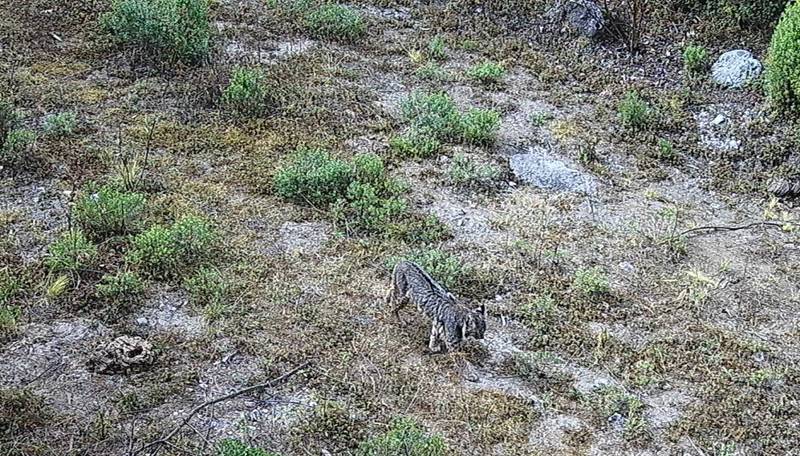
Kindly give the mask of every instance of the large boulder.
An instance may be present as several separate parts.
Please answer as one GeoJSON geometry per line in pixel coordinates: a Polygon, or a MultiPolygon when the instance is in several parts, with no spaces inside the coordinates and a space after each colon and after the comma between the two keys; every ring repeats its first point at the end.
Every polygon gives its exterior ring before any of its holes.
{"type": "Polygon", "coordinates": [[[512,171],[520,182],[545,190],[559,192],[571,192],[589,194],[595,194],[597,187],[596,179],[591,175],[581,171],[564,159],[542,148],[536,147],[530,147],[511,156],[509,160],[509,164],[512,171]]]}
{"type": "Polygon", "coordinates": [[[556,4],[547,12],[546,17],[549,23],[559,25],[562,29],[571,31],[586,37],[591,38],[595,36],[601,31],[605,24],[605,20],[602,9],[593,0],[558,0],[556,4]]]}
{"type": "Polygon", "coordinates": [[[734,50],[724,53],[716,62],[712,68],[712,78],[716,83],[729,88],[740,88],[753,81],[762,73],[762,64],[756,59],[752,55],[749,51],[743,50],[734,50]]]}

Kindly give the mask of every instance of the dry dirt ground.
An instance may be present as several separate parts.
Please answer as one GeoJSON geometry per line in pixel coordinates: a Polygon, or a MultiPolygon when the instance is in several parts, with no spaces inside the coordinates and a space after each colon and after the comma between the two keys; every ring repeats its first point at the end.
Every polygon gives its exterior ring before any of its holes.
{"type": "MultiPolygon", "coordinates": [[[[231,436],[281,454],[350,454],[362,439],[385,430],[392,417],[410,416],[446,440],[451,454],[476,455],[782,455],[800,453],[800,241],[796,233],[769,226],[733,231],[683,231],[699,226],[728,226],[800,216],[790,200],[771,203],[762,189],[770,176],[792,174],[794,139],[785,123],[769,116],[758,88],[729,91],[683,77],[679,53],[687,34],[708,31],[681,16],[662,34],[650,29],[642,54],[632,60],[613,40],[590,41],[554,35],[542,38],[521,12],[510,29],[505,5],[475,2],[355,2],[368,21],[368,35],[351,44],[312,38],[261,0],[219,0],[213,8],[214,51],[209,64],[197,67],[164,67],[111,44],[96,24],[106,2],[0,1],[0,62],[5,86],[31,129],[39,129],[45,115],[70,109],[78,114],[79,131],[67,139],[37,141],[33,163],[22,170],[3,170],[0,198],[1,265],[26,283],[10,303],[21,311],[8,337],[0,343],[0,455],[124,455],[168,431],[199,403],[274,377],[307,360],[312,365],[282,385],[202,409],[158,454],[213,454],[216,441],[231,436]],[[47,295],[51,278],[42,264],[49,243],[67,227],[70,191],[113,174],[116,154],[142,152],[152,122],[155,126],[147,169],[149,218],[166,221],[186,212],[205,214],[222,233],[219,261],[233,288],[221,318],[210,319],[177,282],[151,281],[141,301],[121,309],[92,298],[92,273],[57,297],[47,295]],[[366,150],[386,156],[392,175],[408,183],[408,199],[415,212],[435,215],[450,229],[449,239],[431,246],[389,238],[346,235],[324,214],[281,200],[270,188],[272,175],[288,153],[304,144],[321,145],[346,157],[366,150]],[[468,302],[490,307],[487,337],[452,355],[428,355],[424,320],[402,327],[387,315],[382,300],[389,283],[387,259],[433,248],[458,258],[464,272],[452,291],[468,302]],[[423,160],[400,159],[390,153],[387,140],[401,129],[400,102],[418,89],[447,90],[460,107],[496,108],[503,116],[497,143],[487,146],[447,146],[441,156],[423,160]],[[243,120],[230,116],[217,103],[221,80],[235,64],[259,65],[285,93],[280,106],[263,119],[243,120]],[[120,334],[140,336],[155,345],[157,362],[143,370],[113,374],[94,373],[87,363],[97,348],[120,334]],[[631,135],[618,127],[616,103],[632,87],[641,89],[663,119],[654,131],[631,135]],[[515,178],[510,165],[527,152],[544,164],[569,169],[581,183],[564,191],[535,187],[515,178]],[[491,190],[463,188],[450,183],[447,172],[457,152],[502,170],[491,190]],[[449,76],[435,81],[419,77],[408,51],[425,48],[434,35],[444,36],[449,56],[440,66],[449,76]],[[485,87],[464,77],[465,69],[488,58],[505,62],[510,72],[498,87],[485,87]],[[586,296],[577,290],[572,277],[596,265],[609,282],[609,292],[586,296]],[[653,157],[658,138],[673,140],[678,158],[670,162],[653,157]],[[778,167],[758,153],[766,149],[786,151],[778,167]],[[729,120],[721,126],[710,122],[721,112],[729,120]],[[584,161],[587,146],[596,158],[584,161]],[[729,138],[742,143],[730,151],[729,138]]],[[[754,32],[707,42],[714,56],[735,43],[763,57],[766,40],[754,32]]],[[[110,246],[104,271],[120,264],[118,247],[110,246]]]]}

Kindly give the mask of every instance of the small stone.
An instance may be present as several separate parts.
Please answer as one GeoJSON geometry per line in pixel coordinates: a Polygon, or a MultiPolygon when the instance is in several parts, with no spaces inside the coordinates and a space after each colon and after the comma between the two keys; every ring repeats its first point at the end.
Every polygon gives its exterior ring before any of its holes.
{"type": "Polygon", "coordinates": [[[143,317],[140,317],[136,319],[136,324],[140,326],[146,326],[148,325],[148,321],[147,318],[143,317]]]}
{"type": "Polygon", "coordinates": [[[511,156],[509,164],[513,172],[522,182],[542,189],[563,192],[574,192],[588,194],[594,194],[597,186],[596,181],[590,174],[580,171],[558,156],[540,148],[531,148],[528,153],[524,153],[511,156]]]}
{"type": "Polygon", "coordinates": [[[756,59],[752,55],[749,51],[743,50],[733,50],[723,54],[712,67],[712,78],[716,83],[729,88],[740,88],[756,79],[762,73],[762,64],[756,59]]]}
{"type": "Polygon", "coordinates": [[[712,122],[715,125],[719,125],[723,124],[727,120],[725,116],[722,114],[720,114],[716,116],[712,122]]]}
{"type": "Polygon", "coordinates": [[[625,262],[621,262],[619,265],[620,270],[629,274],[633,274],[636,270],[635,266],[631,263],[626,261],[625,262]]]}

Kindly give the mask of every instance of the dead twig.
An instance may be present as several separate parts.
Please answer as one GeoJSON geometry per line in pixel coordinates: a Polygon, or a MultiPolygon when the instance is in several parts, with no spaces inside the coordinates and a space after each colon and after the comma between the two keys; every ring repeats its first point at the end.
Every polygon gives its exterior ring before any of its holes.
{"type": "Polygon", "coordinates": [[[755,222],[739,226],[701,226],[686,230],[677,235],[681,237],[694,232],[706,231],[711,232],[728,231],[736,231],[763,226],[770,227],[784,227],[788,223],[771,221],[763,221],[761,222],[755,222]]]}
{"type": "Polygon", "coordinates": [[[170,445],[169,440],[177,434],[183,427],[187,425],[192,418],[203,409],[215,404],[249,393],[266,388],[272,387],[282,383],[292,376],[308,367],[311,363],[307,361],[276,378],[265,383],[255,385],[239,390],[233,392],[226,395],[203,403],[192,409],[184,419],[164,437],[144,445],[132,454],[135,456],[151,448],[157,447],[165,444],[170,445]]]}

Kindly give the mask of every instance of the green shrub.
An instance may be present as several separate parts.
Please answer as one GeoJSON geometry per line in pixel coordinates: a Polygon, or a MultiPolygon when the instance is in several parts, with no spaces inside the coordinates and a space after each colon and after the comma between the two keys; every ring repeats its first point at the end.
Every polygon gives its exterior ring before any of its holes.
{"type": "Polygon", "coordinates": [[[709,55],[707,50],[705,47],[697,45],[688,45],[683,51],[684,70],[691,76],[696,76],[705,72],[708,67],[708,61],[709,55]]]}
{"type": "Polygon", "coordinates": [[[72,135],[76,129],[77,121],[76,113],[70,112],[61,112],[63,113],[48,115],[44,121],[44,130],[47,135],[57,137],[72,135]]]}
{"type": "Polygon", "coordinates": [[[216,456],[279,456],[275,453],[269,452],[265,450],[250,446],[236,439],[223,439],[217,446],[216,456]]]}
{"type": "Polygon", "coordinates": [[[200,306],[204,307],[206,316],[208,320],[213,321],[222,315],[227,307],[227,300],[230,290],[230,284],[218,269],[211,267],[201,267],[195,274],[187,278],[184,282],[184,286],[189,293],[193,303],[200,306]]]}
{"type": "Polygon", "coordinates": [[[439,60],[447,60],[447,54],[444,39],[440,36],[436,36],[429,42],[428,46],[428,50],[427,54],[430,59],[439,60]]]}
{"type": "Polygon", "coordinates": [[[230,109],[244,116],[257,116],[264,113],[268,99],[268,94],[263,71],[259,68],[238,67],[233,70],[229,84],[223,92],[222,97],[223,103],[230,109]]]}
{"type": "Polygon", "coordinates": [[[390,269],[401,260],[406,260],[414,262],[418,264],[434,278],[447,288],[452,288],[458,284],[466,274],[466,268],[457,257],[437,249],[427,249],[414,252],[404,257],[399,257],[391,258],[387,265],[390,269]]]}
{"type": "Polygon", "coordinates": [[[347,224],[352,229],[375,233],[387,231],[391,222],[397,217],[405,212],[407,208],[405,201],[394,195],[380,190],[373,184],[354,181],[349,187],[345,198],[339,200],[332,208],[332,212],[337,222],[347,224]]]}
{"type": "Polygon", "coordinates": [[[0,306],[10,303],[12,298],[19,292],[22,287],[21,279],[7,267],[0,269],[0,306]]]}
{"type": "Polygon", "coordinates": [[[624,128],[635,131],[642,130],[646,128],[650,120],[650,109],[646,101],[635,91],[629,91],[619,105],[618,110],[621,122],[624,128]]]}
{"type": "Polygon", "coordinates": [[[0,162],[13,163],[17,163],[25,159],[30,148],[36,142],[36,134],[29,129],[14,129],[8,132],[0,150],[0,162]]]}
{"type": "Polygon", "coordinates": [[[139,267],[153,276],[158,276],[165,277],[175,273],[179,266],[174,239],[170,229],[160,225],[155,225],[134,237],[132,243],[132,249],[127,255],[127,259],[130,263],[139,267]]]}
{"type": "Polygon", "coordinates": [[[506,76],[506,70],[504,66],[498,63],[487,61],[474,66],[468,70],[467,75],[470,78],[478,82],[485,84],[497,84],[506,76]]]}
{"type": "Polygon", "coordinates": [[[169,277],[178,275],[182,268],[186,268],[204,261],[208,259],[213,251],[218,238],[217,234],[209,222],[202,218],[194,216],[185,216],[169,227],[155,225],[134,237],[132,243],[132,248],[127,255],[127,260],[149,274],[156,277],[169,277]]]}
{"type": "Polygon", "coordinates": [[[779,15],[787,3],[787,0],[677,0],[677,5],[688,9],[707,14],[714,19],[707,19],[717,21],[721,25],[755,28],[770,25],[779,15]]]}
{"type": "Polygon", "coordinates": [[[627,392],[621,388],[613,386],[603,386],[596,391],[590,401],[598,411],[602,418],[606,420],[615,415],[619,415],[625,419],[623,432],[626,439],[635,439],[647,433],[647,422],[644,416],[645,407],[643,402],[638,398],[627,392]]]}
{"type": "Polygon", "coordinates": [[[359,13],[352,8],[344,5],[330,3],[326,3],[308,14],[306,17],[306,24],[312,34],[319,37],[337,39],[347,41],[352,41],[358,38],[364,34],[366,30],[365,22],[359,13]]]}
{"type": "Polygon", "coordinates": [[[500,124],[500,114],[493,110],[471,109],[462,117],[460,128],[463,141],[467,143],[478,144],[487,144],[495,141],[500,124]]]}
{"type": "Polygon", "coordinates": [[[333,157],[323,149],[314,149],[300,148],[290,159],[288,164],[278,171],[274,179],[274,188],[281,197],[299,203],[325,207],[345,195],[353,177],[352,167],[347,162],[333,157]]]}
{"type": "Polygon", "coordinates": [[[658,140],[657,149],[657,157],[662,160],[669,161],[674,161],[677,157],[674,147],[673,143],[668,140],[662,138],[658,140]]]}
{"type": "Polygon", "coordinates": [[[100,282],[96,287],[97,295],[102,298],[109,300],[124,301],[131,301],[144,292],[144,282],[136,273],[127,271],[121,271],[114,274],[106,274],[102,277],[100,282]]]}
{"type": "Polygon", "coordinates": [[[432,436],[425,433],[421,426],[411,418],[401,417],[393,420],[388,431],[380,435],[375,436],[362,443],[358,449],[357,456],[366,456],[443,456],[448,452],[443,438],[437,435],[432,436]]]}
{"type": "Polygon", "coordinates": [[[90,233],[94,236],[100,238],[129,233],[136,230],[141,215],[145,207],[145,198],[142,194],[123,191],[114,185],[108,184],[99,186],[91,181],[84,190],[81,196],[77,201],[74,210],[75,219],[90,233]]]}
{"type": "Polygon", "coordinates": [[[800,96],[800,4],[794,2],[787,7],[774,31],[768,53],[766,64],[766,90],[770,100],[774,107],[789,111],[793,114],[800,112],[800,104],[797,100],[800,96]]]}
{"type": "Polygon", "coordinates": [[[55,272],[69,272],[73,273],[90,267],[95,264],[97,257],[97,249],[95,245],[87,239],[82,230],[78,229],[72,229],[62,234],[61,237],[50,245],[48,251],[48,255],[45,259],[45,263],[55,272]]]}
{"type": "Polygon", "coordinates": [[[415,92],[402,104],[401,108],[404,116],[414,129],[421,134],[426,134],[440,141],[457,138],[460,132],[461,122],[461,117],[452,98],[444,92],[427,93],[421,92],[415,92]]]}
{"type": "Polygon", "coordinates": [[[480,164],[462,154],[458,154],[454,156],[453,161],[449,169],[448,174],[451,182],[456,185],[470,187],[489,187],[500,177],[500,171],[496,166],[480,164]]]}
{"type": "Polygon", "coordinates": [[[435,154],[440,148],[442,141],[459,141],[478,144],[489,143],[495,140],[500,123],[500,114],[493,110],[471,109],[465,114],[460,113],[451,97],[443,92],[428,93],[415,91],[401,106],[405,118],[410,124],[410,129],[406,134],[393,140],[389,145],[401,154],[417,157],[425,157],[435,154]]]}
{"type": "Polygon", "coordinates": [[[404,157],[421,158],[427,158],[435,155],[439,153],[442,147],[441,142],[433,135],[415,128],[411,128],[403,134],[390,139],[389,144],[390,148],[399,155],[404,157]]]}
{"type": "Polygon", "coordinates": [[[3,98],[0,98],[0,145],[5,144],[7,137],[11,131],[17,128],[19,121],[19,116],[11,102],[3,98]]]}
{"type": "MultiPolygon", "coordinates": [[[[13,305],[0,304],[0,342],[6,340],[15,334],[18,329],[18,322],[21,312],[20,307],[13,305]]],[[[2,435],[1,431],[0,435],[2,435]]]]}
{"type": "Polygon", "coordinates": [[[434,80],[443,80],[447,78],[447,73],[443,70],[441,66],[435,62],[427,62],[426,64],[419,67],[415,72],[416,76],[423,79],[434,80]]]}
{"type": "Polygon", "coordinates": [[[170,229],[171,235],[175,246],[175,250],[181,262],[185,264],[194,264],[208,259],[216,243],[219,239],[215,230],[211,224],[205,219],[197,216],[190,215],[182,217],[173,224],[170,229]]]}
{"type": "Polygon", "coordinates": [[[209,53],[211,34],[208,0],[113,0],[110,11],[101,17],[102,26],[120,42],[142,48],[156,56],[164,56],[170,59],[190,63],[196,63],[205,59],[209,53]]]}
{"type": "Polygon", "coordinates": [[[573,281],[573,287],[582,294],[589,296],[603,294],[609,292],[609,285],[608,280],[603,270],[598,266],[590,268],[576,270],[573,281]]]}

